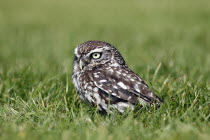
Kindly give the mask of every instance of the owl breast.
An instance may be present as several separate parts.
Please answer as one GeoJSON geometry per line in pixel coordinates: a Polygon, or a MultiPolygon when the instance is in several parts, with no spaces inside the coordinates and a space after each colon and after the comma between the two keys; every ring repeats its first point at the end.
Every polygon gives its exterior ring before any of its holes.
{"type": "Polygon", "coordinates": [[[94,83],[91,78],[92,74],[93,71],[91,70],[88,71],[84,73],[81,73],[75,74],[71,77],[73,77],[73,83],[78,93],[79,93],[80,99],[91,105],[96,107],[101,111],[106,112],[107,108],[108,108],[106,103],[105,102],[105,101],[100,93],[99,89],[94,83]],[[78,82],[79,81],[81,82],[78,82]]]}

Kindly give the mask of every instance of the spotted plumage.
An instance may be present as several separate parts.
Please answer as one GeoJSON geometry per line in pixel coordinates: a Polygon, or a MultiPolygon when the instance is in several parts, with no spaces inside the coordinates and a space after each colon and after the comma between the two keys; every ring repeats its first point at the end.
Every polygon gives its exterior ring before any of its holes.
{"type": "Polygon", "coordinates": [[[100,41],[88,41],[79,45],[75,48],[74,57],[74,65],[72,77],[73,83],[77,92],[82,100],[87,102],[96,107],[101,111],[106,112],[116,110],[122,113],[125,109],[129,109],[133,110],[136,104],[144,104],[142,105],[150,104],[154,104],[159,105],[162,101],[151,91],[146,83],[137,75],[133,71],[129,69],[121,55],[115,47],[108,43],[100,41]]]}

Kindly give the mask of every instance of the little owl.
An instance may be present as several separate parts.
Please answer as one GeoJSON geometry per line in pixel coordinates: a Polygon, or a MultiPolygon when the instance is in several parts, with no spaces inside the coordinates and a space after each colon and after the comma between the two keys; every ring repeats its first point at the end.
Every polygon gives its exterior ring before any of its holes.
{"type": "Polygon", "coordinates": [[[79,45],[75,48],[74,57],[74,64],[72,77],[75,88],[79,95],[82,100],[87,102],[96,107],[102,112],[113,112],[113,110],[123,113],[127,109],[133,110],[136,104],[141,106],[150,104],[159,106],[162,101],[159,97],[154,94],[149,88],[147,84],[136,74],[131,70],[129,69],[120,53],[115,47],[108,43],[100,41],[88,41],[79,45]]]}

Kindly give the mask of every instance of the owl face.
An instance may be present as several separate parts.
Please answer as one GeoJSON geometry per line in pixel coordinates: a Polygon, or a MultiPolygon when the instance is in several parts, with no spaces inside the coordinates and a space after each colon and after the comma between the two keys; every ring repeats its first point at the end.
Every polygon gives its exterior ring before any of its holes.
{"type": "Polygon", "coordinates": [[[74,53],[74,71],[81,72],[87,70],[91,70],[98,67],[106,65],[123,65],[124,63],[124,61],[117,49],[115,48],[110,44],[105,42],[97,41],[90,41],[86,42],[77,46],[74,53]]]}

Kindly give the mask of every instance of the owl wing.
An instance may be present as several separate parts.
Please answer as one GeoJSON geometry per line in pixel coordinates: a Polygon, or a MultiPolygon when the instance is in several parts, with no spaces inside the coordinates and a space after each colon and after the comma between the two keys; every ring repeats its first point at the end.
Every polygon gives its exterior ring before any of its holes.
{"type": "Polygon", "coordinates": [[[101,69],[95,69],[92,76],[93,78],[94,84],[103,92],[117,99],[122,99],[120,100],[128,101],[134,104],[139,102],[141,99],[145,102],[150,104],[157,103],[159,103],[158,104],[162,102],[149,88],[146,83],[133,72],[129,69],[126,67],[109,67],[105,69],[107,70],[101,69]]]}

